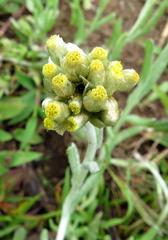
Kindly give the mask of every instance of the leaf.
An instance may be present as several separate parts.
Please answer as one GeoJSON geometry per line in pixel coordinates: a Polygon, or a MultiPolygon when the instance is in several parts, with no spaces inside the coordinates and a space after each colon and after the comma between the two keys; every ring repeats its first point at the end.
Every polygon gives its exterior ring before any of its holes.
{"type": "Polygon", "coordinates": [[[62,203],[64,201],[70,189],[70,180],[71,182],[70,177],[70,170],[68,167],[65,172],[64,182],[63,186],[62,195],[62,203]]]}
{"type": "Polygon", "coordinates": [[[155,91],[158,96],[161,102],[164,107],[166,114],[168,114],[168,97],[166,93],[161,90],[158,86],[155,86],[154,89],[154,93],[155,91]]]}
{"type": "Polygon", "coordinates": [[[32,78],[28,76],[24,73],[20,71],[17,71],[16,74],[17,79],[20,84],[27,89],[31,90],[32,89],[34,88],[34,84],[32,78]]]}
{"type": "MultiPolygon", "coordinates": [[[[13,134],[13,138],[20,142],[24,141],[23,140],[24,135],[25,131],[25,130],[21,128],[18,128],[14,130],[13,134]]],[[[29,143],[32,144],[38,144],[42,142],[43,140],[41,136],[36,132],[34,132],[32,136],[32,138],[31,138],[29,143]]]]}
{"type": "Polygon", "coordinates": [[[126,121],[137,126],[142,126],[155,129],[157,131],[161,131],[165,132],[168,131],[168,119],[157,120],[157,119],[152,118],[148,118],[140,117],[136,115],[130,114],[132,115],[129,115],[126,119],[126,121]]]}
{"type": "Polygon", "coordinates": [[[43,153],[32,151],[24,151],[18,150],[20,151],[15,152],[13,156],[12,161],[10,165],[10,167],[16,167],[30,162],[35,160],[39,160],[41,158],[42,154],[43,153]]]}
{"type": "Polygon", "coordinates": [[[29,208],[30,210],[34,204],[38,202],[41,197],[41,194],[38,194],[38,195],[31,197],[30,197],[24,200],[26,201],[22,202],[21,203],[17,208],[16,208],[11,212],[15,215],[19,215],[24,214],[27,212],[28,212],[29,208]]]}
{"type": "Polygon", "coordinates": [[[102,18],[95,24],[94,29],[95,30],[99,28],[103,25],[104,25],[109,22],[112,22],[113,21],[115,17],[115,13],[113,11],[112,13],[108,15],[103,18],[102,18]]]}
{"type": "Polygon", "coordinates": [[[153,41],[149,40],[148,39],[145,43],[145,56],[143,65],[141,73],[141,81],[142,81],[147,77],[151,70],[152,62],[153,58],[154,46],[153,41]]]}
{"type": "Polygon", "coordinates": [[[126,213],[123,217],[119,218],[116,218],[105,221],[102,221],[102,224],[105,229],[107,229],[112,226],[120,224],[124,222],[131,217],[132,214],[134,209],[132,198],[132,192],[128,184],[119,179],[118,176],[114,174],[114,173],[110,168],[108,171],[113,180],[114,180],[120,189],[123,195],[126,200],[128,207],[126,213]]]}
{"type": "MultiPolygon", "coordinates": [[[[158,94],[157,96],[156,92],[152,92],[147,98],[144,102],[143,105],[145,104],[145,105],[152,101],[154,101],[158,99],[158,94]]],[[[164,82],[159,85],[156,86],[159,87],[159,88],[162,92],[167,93],[168,91],[168,82],[164,81],[166,82],[164,82]]]]}
{"type": "Polygon", "coordinates": [[[30,143],[31,140],[35,132],[37,125],[37,116],[35,115],[33,115],[28,121],[26,125],[26,127],[23,133],[23,137],[22,141],[21,148],[23,148],[29,143],[30,143]]]}
{"type": "Polygon", "coordinates": [[[11,224],[13,225],[8,225],[8,226],[3,228],[3,229],[0,230],[0,238],[1,238],[9,234],[14,231],[14,230],[18,228],[18,225],[15,225],[11,224]]]}
{"type": "Polygon", "coordinates": [[[12,135],[6,131],[1,129],[0,130],[0,142],[4,142],[8,141],[12,139],[12,135]]]}
{"type": "Polygon", "coordinates": [[[47,229],[43,229],[40,235],[40,240],[49,240],[48,231],[47,229]]]}
{"type": "Polygon", "coordinates": [[[25,105],[21,98],[19,97],[6,97],[1,100],[0,101],[0,120],[5,120],[10,119],[16,116],[17,115],[24,109],[25,105]]]}
{"type": "Polygon", "coordinates": [[[76,43],[80,43],[83,42],[86,36],[85,25],[86,20],[85,19],[84,13],[80,5],[80,2],[75,0],[72,4],[71,2],[72,13],[71,20],[72,24],[74,24],[75,25],[77,29],[75,35],[75,41],[76,43]]]}
{"type": "Polygon", "coordinates": [[[21,240],[25,240],[27,235],[27,230],[23,227],[19,227],[15,232],[13,239],[14,240],[19,240],[17,239],[21,240]]]}
{"type": "Polygon", "coordinates": [[[21,97],[21,99],[25,105],[25,107],[23,111],[22,111],[18,114],[12,119],[9,122],[10,125],[13,125],[22,121],[25,119],[32,113],[35,106],[34,104],[35,100],[35,91],[33,90],[31,91],[30,91],[21,97]]]}
{"type": "Polygon", "coordinates": [[[158,229],[154,226],[155,227],[152,227],[144,234],[139,238],[136,239],[138,240],[154,240],[157,233],[158,233],[158,229]]]}
{"type": "Polygon", "coordinates": [[[116,19],[113,26],[113,30],[112,32],[109,41],[108,39],[108,44],[109,48],[113,48],[115,45],[117,41],[120,37],[122,34],[122,21],[121,19],[117,19],[117,21],[116,19]]]}
{"type": "Polygon", "coordinates": [[[152,13],[152,11],[154,7],[155,3],[156,5],[157,0],[149,0],[151,1],[146,1],[146,2],[141,10],[140,14],[139,14],[138,18],[131,29],[131,31],[130,31],[128,36],[130,39],[134,39],[137,33],[137,32],[141,32],[147,21],[152,13]]]}

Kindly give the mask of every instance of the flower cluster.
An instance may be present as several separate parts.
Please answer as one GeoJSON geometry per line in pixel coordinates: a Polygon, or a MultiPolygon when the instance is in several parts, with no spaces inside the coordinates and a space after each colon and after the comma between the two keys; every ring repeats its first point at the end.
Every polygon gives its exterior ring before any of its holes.
{"type": "Polygon", "coordinates": [[[44,127],[49,130],[55,130],[57,133],[62,134],[66,131],[73,132],[77,130],[81,127],[88,121],[89,121],[94,125],[99,128],[113,125],[118,118],[119,113],[117,101],[113,97],[114,92],[119,91],[128,91],[136,85],[139,80],[139,76],[135,70],[131,69],[124,69],[120,61],[108,61],[108,51],[101,47],[96,47],[88,54],[74,44],[70,43],[65,43],[62,38],[57,35],[53,35],[47,40],[46,44],[49,55],[48,63],[44,65],[42,71],[44,78],[44,86],[48,95],[46,99],[43,101],[42,106],[45,113],[44,127]]]}

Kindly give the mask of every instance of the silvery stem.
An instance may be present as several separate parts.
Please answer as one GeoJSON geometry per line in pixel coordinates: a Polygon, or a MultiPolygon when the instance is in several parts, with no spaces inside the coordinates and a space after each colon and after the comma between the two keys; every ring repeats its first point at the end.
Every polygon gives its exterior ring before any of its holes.
{"type": "Polygon", "coordinates": [[[78,150],[75,144],[73,144],[67,149],[68,159],[70,164],[72,175],[72,186],[70,191],[67,196],[63,205],[61,219],[58,228],[57,235],[55,240],[64,240],[64,239],[66,235],[68,226],[70,219],[71,216],[77,205],[83,196],[92,188],[94,178],[98,178],[96,174],[91,175],[87,178],[86,178],[89,172],[90,171],[86,168],[86,164],[94,160],[97,148],[100,147],[97,140],[96,133],[95,129],[93,125],[89,123],[87,123],[85,129],[86,135],[87,141],[88,139],[88,144],[86,152],[84,159],[82,163],[79,162],[79,157],[78,150]]]}

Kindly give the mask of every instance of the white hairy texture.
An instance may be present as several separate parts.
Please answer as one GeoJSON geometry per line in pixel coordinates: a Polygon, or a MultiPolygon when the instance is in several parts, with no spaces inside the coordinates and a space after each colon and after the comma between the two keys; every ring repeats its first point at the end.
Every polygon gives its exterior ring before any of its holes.
{"type": "Polygon", "coordinates": [[[52,63],[53,65],[53,62],[49,56],[48,61],[48,63],[52,63]]]}
{"type": "Polygon", "coordinates": [[[52,99],[48,97],[44,99],[42,103],[42,108],[44,109],[48,104],[48,103],[52,101],[52,99]]]}
{"type": "Polygon", "coordinates": [[[56,47],[58,48],[61,47],[59,48],[65,47],[66,44],[63,40],[59,35],[56,35],[56,47]]]}
{"type": "Polygon", "coordinates": [[[135,70],[133,69],[125,69],[124,68],[123,73],[129,75],[127,76],[132,76],[135,72],[135,70]]]}
{"type": "Polygon", "coordinates": [[[82,55],[86,55],[83,50],[76,45],[72,43],[67,43],[66,46],[66,48],[68,52],[77,51],[81,53],[82,55]]]}

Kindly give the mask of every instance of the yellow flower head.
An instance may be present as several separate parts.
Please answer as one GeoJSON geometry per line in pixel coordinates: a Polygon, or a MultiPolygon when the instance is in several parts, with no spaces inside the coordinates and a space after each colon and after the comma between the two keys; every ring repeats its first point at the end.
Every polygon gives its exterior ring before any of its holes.
{"type": "Polygon", "coordinates": [[[99,101],[105,101],[106,100],[108,96],[107,95],[106,89],[102,86],[97,86],[97,87],[91,90],[90,95],[94,100],[99,101]]]}
{"type": "Polygon", "coordinates": [[[48,63],[44,65],[42,71],[42,75],[43,73],[44,77],[49,78],[51,78],[55,76],[57,72],[57,66],[55,64],[51,63],[48,63]]]}
{"type": "Polygon", "coordinates": [[[47,40],[46,45],[48,49],[53,49],[53,50],[60,47],[63,47],[65,44],[62,38],[58,35],[53,35],[47,40]]]}
{"type": "Polygon", "coordinates": [[[67,120],[65,124],[66,129],[70,132],[73,132],[77,130],[83,126],[86,122],[88,120],[88,116],[86,114],[82,113],[81,114],[74,116],[70,116],[67,120]]]}
{"type": "Polygon", "coordinates": [[[123,77],[123,73],[122,70],[123,72],[123,67],[120,61],[113,61],[115,62],[111,62],[110,65],[110,71],[116,76],[114,77],[121,78],[123,77]]]}
{"type": "Polygon", "coordinates": [[[52,84],[54,87],[61,88],[65,87],[67,85],[68,79],[66,75],[61,73],[57,75],[52,79],[52,84]]]}
{"type": "Polygon", "coordinates": [[[81,107],[77,101],[73,101],[69,103],[69,107],[72,113],[74,113],[76,115],[80,113],[81,107]]]}
{"type": "Polygon", "coordinates": [[[91,55],[93,59],[96,59],[103,60],[107,59],[108,51],[105,49],[101,47],[96,47],[92,50],[91,55]]]}
{"type": "Polygon", "coordinates": [[[133,76],[133,80],[137,83],[138,82],[140,78],[138,73],[135,71],[134,70],[133,76]]]}
{"type": "Polygon", "coordinates": [[[100,72],[104,70],[104,66],[102,62],[100,60],[96,59],[94,60],[92,60],[90,66],[90,70],[94,72],[100,72]]]}
{"type": "Polygon", "coordinates": [[[47,117],[52,119],[56,119],[60,116],[61,112],[61,108],[59,104],[60,103],[54,102],[49,102],[45,108],[45,113],[47,117]]]}
{"type": "Polygon", "coordinates": [[[77,130],[79,127],[77,122],[75,118],[75,117],[72,116],[68,118],[66,124],[66,128],[69,132],[73,132],[77,130]]]}
{"type": "Polygon", "coordinates": [[[46,42],[47,49],[48,48],[54,48],[56,43],[56,35],[52,35],[46,42]]]}
{"type": "Polygon", "coordinates": [[[68,52],[65,57],[65,60],[66,64],[73,67],[74,66],[82,64],[84,61],[84,59],[82,55],[79,51],[75,50],[74,51],[68,52]]]}
{"type": "Polygon", "coordinates": [[[43,122],[44,126],[47,130],[54,130],[55,122],[54,123],[53,119],[46,117],[43,122]]]}
{"type": "Polygon", "coordinates": [[[126,90],[130,90],[132,88],[138,83],[140,78],[137,72],[133,69],[124,69],[123,72],[126,86],[126,90]]]}

